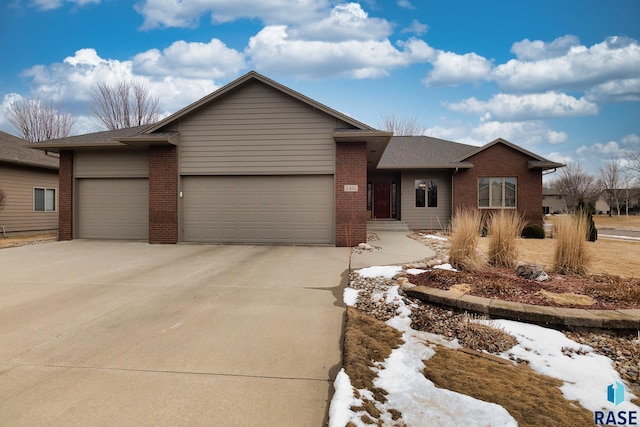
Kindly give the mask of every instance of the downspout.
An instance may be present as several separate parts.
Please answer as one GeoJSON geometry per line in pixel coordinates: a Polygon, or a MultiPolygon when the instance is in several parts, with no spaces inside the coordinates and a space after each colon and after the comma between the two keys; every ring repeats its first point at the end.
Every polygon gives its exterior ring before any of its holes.
{"type": "MultiPolygon", "coordinates": [[[[455,212],[454,207],[454,177],[457,172],[458,172],[459,168],[457,167],[456,167],[453,174],[452,173],[451,188],[451,198],[452,216],[453,216],[455,212]]],[[[450,222],[451,220],[453,218],[450,218],[450,222]]]]}

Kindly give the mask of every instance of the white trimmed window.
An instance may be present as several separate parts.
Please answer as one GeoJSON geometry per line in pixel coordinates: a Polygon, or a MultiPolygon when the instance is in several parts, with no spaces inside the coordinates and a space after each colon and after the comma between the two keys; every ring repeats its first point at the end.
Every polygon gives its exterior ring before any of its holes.
{"type": "Polygon", "coordinates": [[[39,212],[54,211],[56,210],[55,201],[55,194],[56,190],[48,188],[34,188],[34,211],[39,212]]]}
{"type": "Polygon", "coordinates": [[[478,204],[479,208],[516,208],[517,204],[516,196],[517,194],[517,177],[482,177],[478,179],[478,204]]]}

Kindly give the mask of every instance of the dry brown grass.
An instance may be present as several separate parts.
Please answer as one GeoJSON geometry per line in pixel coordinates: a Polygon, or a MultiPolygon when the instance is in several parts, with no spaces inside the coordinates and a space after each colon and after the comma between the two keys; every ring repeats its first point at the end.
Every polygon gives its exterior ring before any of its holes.
{"type": "MultiPolygon", "coordinates": [[[[587,249],[592,259],[589,270],[590,274],[607,274],[631,277],[640,277],[640,269],[637,264],[640,257],[640,242],[606,239],[600,239],[595,242],[587,242],[587,249]]],[[[520,261],[542,265],[546,270],[551,270],[553,266],[553,251],[555,243],[555,239],[526,239],[518,238],[516,242],[520,256],[520,261]]],[[[488,238],[481,238],[479,244],[480,251],[486,253],[488,249],[488,238]]]]}
{"type": "Polygon", "coordinates": [[[1,229],[0,232],[0,248],[5,247],[9,247],[30,242],[45,240],[52,240],[58,237],[57,233],[35,234],[30,234],[26,233],[23,235],[14,235],[6,238],[2,236],[1,229]]]}
{"type": "Polygon", "coordinates": [[[570,274],[587,275],[590,259],[586,238],[588,227],[588,221],[586,215],[581,214],[564,217],[554,225],[554,236],[556,243],[554,249],[554,270],[561,274],[570,274]]]}
{"type": "Polygon", "coordinates": [[[525,224],[520,214],[515,211],[499,210],[491,213],[488,218],[487,225],[489,240],[489,247],[488,252],[489,264],[498,267],[514,268],[518,260],[518,255],[517,246],[515,242],[516,238],[520,235],[525,224]]]}
{"type": "Polygon", "coordinates": [[[459,270],[472,272],[481,270],[484,264],[477,250],[478,243],[480,239],[481,217],[479,210],[457,210],[452,219],[449,241],[450,239],[449,260],[450,264],[455,268],[459,270]]]}
{"type": "Polygon", "coordinates": [[[521,427],[591,425],[593,421],[592,413],[576,403],[565,400],[559,387],[563,384],[560,380],[538,374],[525,365],[510,366],[442,347],[438,347],[435,355],[425,362],[424,375],[439,387],[465,394],[481,400],[495,403],[505,408],[516,420],[521,427]]]}
{"type": "MultiPolygon", "coordinates": [[[[382,362],[391,354],[392,350],[403,344],[402,335],[399,331],[372,317],[359,312],[354,307],[348,307],[344,343],[344,360],[343,365],[353,387],[357,389],[366,389],[372,391],[376,400],[382,403],[386,401],[387,391],[374,387],[373,382],[377,375],[371,368],[378,362],[382,362]]],[[[374,402],[363,399],[363,406],[350,408],[356,412],[365,411],[373,418],[377,419],[381,415],[374,402]]]]}

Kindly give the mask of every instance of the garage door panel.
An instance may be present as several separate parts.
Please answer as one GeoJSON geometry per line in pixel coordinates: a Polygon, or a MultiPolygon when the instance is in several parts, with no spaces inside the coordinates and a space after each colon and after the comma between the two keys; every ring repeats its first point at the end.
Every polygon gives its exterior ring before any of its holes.
{"type": "Polygon", "coordinates": [[[148,179],[101,178],[97,179],[77,179],[77,197],[78,219],[77,234],[79,238],[104,239],[148,240],[148,179]]]}
{"type": "Polygon", "coordinates": [[[332,244],[334,238],[333,227],[334,205],[333,176],[329,175],[315,176],[227,176],[207,177],[203,176],[183,178],[183,237],[184,241],[203,242],[318,244],[332,244]]]}

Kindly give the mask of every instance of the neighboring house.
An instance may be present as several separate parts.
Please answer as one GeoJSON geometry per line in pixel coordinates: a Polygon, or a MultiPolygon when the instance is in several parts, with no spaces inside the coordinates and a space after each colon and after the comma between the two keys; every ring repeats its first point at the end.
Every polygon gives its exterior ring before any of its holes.
{"type": "MultiPolygon", "coordinates": [[[[628,210],[629,214],[637,214],[640,210],[640,188],[630,188],[628,189],[621,189],[617,190],[620,204],[620,214],[622,215],[627,213],[627,203],[628,205],[628,210]]],[[[611,190],[603,190],[595,200],[595,209],[597,214],[606,214],[617,215],[617,210],[615,206],[610,206],[609,203],[611,199],[607,193],[611,193],[611,190]]]]}
{"type": "Polygon", "coordinates": [[[566,214],[568,210],[566,199],[566,196],[557,190],[553,189],[543,188],[543,197],[542,202],[543,210],[543,214],[566,214]]]}
{"type": "Polygon", "coordinates": [[[426,137],[393,137],[390,132],[379,131],[254,72],[249,73],[154,125],[71,137],[37,144],[40,149],[60,151],[60,238],[137,239],[157,243],[196,242],[225,243],[261,243],[351,245],[366,240],[367,209],[371,218],[402,219],[412,228],[440,228],[448,226],[454,207],[468,206],[483,209],[518,209],[532,222],[541,223],[542,170],[560,166],[501,139],[479,148],[426,137]]]}
{"type": "Polygon", "coordinates": [[[0,235],[5,234],[29,232],[53,232],[58,230],[58,155],[28,148],[26,141],[4,132],[0,132],[0,188],[5,192],[5,202],[4,207],[0,212],[0,235]]]}

